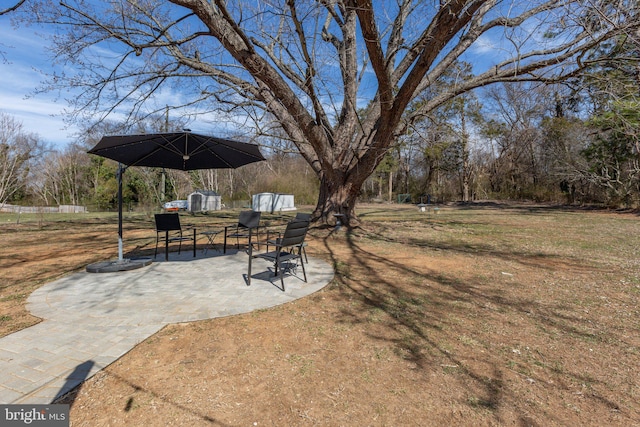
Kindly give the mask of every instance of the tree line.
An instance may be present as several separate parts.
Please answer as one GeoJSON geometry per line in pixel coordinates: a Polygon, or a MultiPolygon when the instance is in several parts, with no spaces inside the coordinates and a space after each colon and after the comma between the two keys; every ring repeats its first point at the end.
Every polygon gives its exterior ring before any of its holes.
{"type": "Polygon", "coordinates": [[[410,132],[402,136],[380,165],[366,189],[368,195],[386,200],[395,199],[386,190],[410,195],[413,201],[495,199],[530,200],[571,204],[594,204],[616,208],[640,207],[640,69],[638,65],[623,67],[616,65],[588,73],[563,84],[507,83],[484,89],[480,97],[475,91],[458,97],[417,123],[410,132]]]}
{"type": "MultiPolygon", "coordinates": [[[[376,170],[365,182],[359,194],[360,201],[438,202],[489,199],[529,200],[571,204],[597,204],[610,207],[639,207],[640,200],[640,117],[638,68],[609,65],[563,84],[507,83],[460,95],[415,123],[391,148],[376,170]]],[[[77,142],[58,150],[46,145],[37,135],[25,133],[20,123],[7,114],[0,113],[0,202],[25,203],[40,205],[71,204],[88,205],[102,210],[115,207],[117,192],[116,163],[85,153],[102,135],[119,128],[115,124],[92,128],[77,142]]],[[[287,139],[271,137],[258,140],[269,160],[237,170],[208,170],[188,172],[147,168],[130,168],[124,176],[124,203],[158,208],[165,201],[184,198],[195,189],[212,190],[223,196],[223,203],[247,202],[253,193],[268,192],[294,194],[297,204],[313,204],[318,197],[319,181],[313,171],[287,139]]],[[[151,132],[182,128],[186,123],[157,119],[138,122],[135,132],[151,132]]],[[[459,75],[469,69],[470,64],[458,64],[451,74],[459,75]]],[[[425,93],[410,108],[417,108],[432,95],[425,93]]]]}

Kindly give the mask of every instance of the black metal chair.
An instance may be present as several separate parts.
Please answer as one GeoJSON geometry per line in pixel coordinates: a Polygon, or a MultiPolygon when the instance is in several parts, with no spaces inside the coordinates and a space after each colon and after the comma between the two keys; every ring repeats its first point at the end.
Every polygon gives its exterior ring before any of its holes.
{"type": "Polygon", "coordinates": [[[235,238],[237,247],[240,248],[240,243],[239,239],[247,239],[248,246],[251,246],[253,234],[255,236],[258,243],[258,249],[259,247],[259,241],[257,240],[261,216],[261,212],[252,211],[240,211],[238,222],[235,226],[226,226],[224,230],[224,234],[223,253],[226,253],[227,245],[227,238],[235,238]],[[257,232],[253,232],[254,228],[257,232]]]}
{"type": "Polygon", "coordinates": [[[309,226],[309,221],[295,219],[288,223],[283,235],[274,244],[276,250],[254,254],[251,245],[249,247],[249,255],[247,284],[251,285],[251,276],[252,262],[253,258],[261,258],[273,262],[274,268],[274,277],[280,276],[281,286],[281,290],[285,292],[284,279],[285,272],[293,273],[298,265],[297,260],[299,259],[303,274],[304,282],[308,282],[302,258],[302,245],[306,236],[309,226]]]}
{"type": "Polygon", "coordinates": [[[165,260],[168,260],[169,244],[173,242],[179,242],[178,254],[179,252],[180,254],[182,241],[193,241],[193,256],[196,257],[196,229],[193,227],[193,236],[183,235],[183,231],[180,223],[179,214],[177,213],[166,213],[162,214],[155,214],[156,236],[156,243],[154,255],[154,259],[157,256],[158,244],[161,238],[161,234],[164,234],[165,246],[165,260]]]}
{"type": "MultiPolygon", "coordinates": [[[[269,245],[276,245],[281,237],[282,233],[281,231],[267,231],[267,253],[269,250],[269,245]],[[270,237],[271,233],[275,233],[277,236],[274,240],[270,237]]],[[[308,213],[296,213],[294,220],[301,221],[305,221],[310,222],[312,214],[308,213]]],[[[299,245],[299,249],[301,250],[304,255],[304,261],[308,263],[308,260],[306,252],[307,242],[304,242],[299,245]]]]}

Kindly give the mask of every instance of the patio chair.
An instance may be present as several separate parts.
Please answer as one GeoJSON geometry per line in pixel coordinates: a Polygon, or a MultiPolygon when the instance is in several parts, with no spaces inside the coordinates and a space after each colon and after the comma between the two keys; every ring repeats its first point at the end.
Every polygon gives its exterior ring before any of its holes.
{"type": "Polygon", "coordinates": [[[252,247],[249,248],[249,258],[248,267],[247,284],[251,285],[251,280],[252,258],[261,258],[273,262],[274,268],[274,277],[280,277],[281,285],[281,290],[285,292],[284,279],[285,272],[293,273],[298,265],[297,261],[299,258],[305,283],[307,279],[306,273],[302,259],[302,245],[306,236],[309,226],[309,221],[299,220],[293,220],[288,223],[286,228],[281,238],[275,244],[275,250],[262,253],[253,254],[252,247]]]}
{"type": "Polygon", "coordinates": [[[183,233],[178,213],[165,213],[161,214],[155,214],[156,238],[156,247],[155,245],[154,259],[157,255],[158,245],[162,235],[164,235],[165,245],[165,260],[168,260],[169,244],[175,242],[179,242],[178,254],[181,250],[181,245],[183,241],[193,241],[193,256],[196,257],[196,229],[193,227],[193,236],[190,236],[183,233]]]}
{"type": "MultiPolygon", "coordinates": [[[[253,230],[256,230],[255,235],[258,236],[259,225],[261,217],[261,212],[252,211],[244,211],[240,212],[238,222],[235,226],[226,226],[224,230],[224,234],[223,253],[226,253],[227,245],[227,238],[235,238],[237,247],[240,248],[240,243],[239,239],[247,239],[247,245],[251,246],[252,242],[253,230]]],[[[258,242],[258,250],[259,248],[259,240],[258,242]]]]}
{"type": "Polygon", "coordinates": [[[296,220],[311,221],[312,214],[308,213],[304,213],[298,212],[295,217],[296,220]]]}
{"type": "MultiPolygon", "coordinates": [[[[267,253],[269,250],[269,246],[274,245],[278,243],[281,236],[282,232],[276,230],[277,237],[274,239],[271,238],[270,235],[274,231],[267,231],[267,253]]],[[[297,213],[294,220],[298,220],[310,222],[312,214],[308,213],[297,213]]],[[[300,245],[299,248],[304,256],[304,262],[308,262],[306,251],[307,242],[303,241],[300,245]]]]}

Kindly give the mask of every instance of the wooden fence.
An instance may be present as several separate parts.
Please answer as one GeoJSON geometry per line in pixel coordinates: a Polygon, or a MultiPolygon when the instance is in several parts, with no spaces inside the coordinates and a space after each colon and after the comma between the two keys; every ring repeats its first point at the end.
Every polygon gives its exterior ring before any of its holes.
{"type": "Polygon", "coordinates": [[[5,204],[0,205],[0,212],[21,214],[22,213],[86,213],[87,209],[85,206],[73,205],[45,206],[25,206],[5,204]]]}

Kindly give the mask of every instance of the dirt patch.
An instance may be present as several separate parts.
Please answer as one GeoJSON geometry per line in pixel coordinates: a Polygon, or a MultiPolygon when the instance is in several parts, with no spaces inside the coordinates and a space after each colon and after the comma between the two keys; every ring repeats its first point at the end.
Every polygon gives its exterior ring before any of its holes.
{"type": "MultiPolygon", "coordinates": [[[[445,206],[436,214],[384,206],[384,219],[362,208],[364,226],[350,234],[313,229],[308,249],[309,256],[321,257],[335,265],[336,278],[327,288],[307,298],[282,306],[243,315],[165,327],[62,400],[72,404],[71,417],[73,426],[142,425],[227,426],[250,425],[532,425],[640,425],[640,379],[636,368],[640,364],[638,255],[640,224],[634,215],[577,212],[518,205],[484,205],[477,208],[445,206]]],[[[5,271],[12,276],[49,274],[48,266],[61,261],[41,248],[47,237],[35,236],[21,253],[22,261],[7,262],[5,271]],[[45,261],[17,271],[31,262],[27,247],[45,261]]],[[[66,259],[65,269],[85,262],[89,245],[66,259]]],[[[78,242],[90,230],[74,226],[74,232],[64,234],[78,242]]],[[[92,241],[100,240],[103,232],[92,227],[92,241]]]]}

